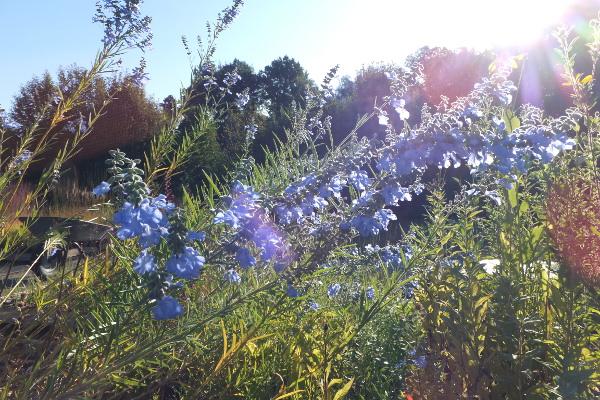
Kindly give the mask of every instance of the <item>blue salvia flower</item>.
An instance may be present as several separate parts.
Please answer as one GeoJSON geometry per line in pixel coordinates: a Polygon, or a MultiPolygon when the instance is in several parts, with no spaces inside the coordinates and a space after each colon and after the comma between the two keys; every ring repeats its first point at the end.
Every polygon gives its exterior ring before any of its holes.
{"type": "Polygon", "coordinates": [[[408,118],[410,117],[410,113],[405,109],[405,104],[406,104],[404,99],[400,99],[394,98],[390,101],[390,104],[394,109],[398,115],[400,119],[404,121],[409,119],[408,118]]]}
{"type": "Polygon", "coordinates": [[[224,201],[225,205],[228,205],[228,209],[219,211],[214,218],[214,223],[223,223],[235,229],[237,229],[255,214],[259,208],[257,201],[260,197],[257,193],[253,191],[251,187],[243,185],[240,181],[236,181],[233,185],[230,195],[224,197],[224,201]]]}
{"type": "Polygon", "coordinates": [[[325,199],[319,196],[310,194],[302,202],[302,207],[305,212],[305,214],[311,214],[307,212],[304,210],[308,209],[310,209],[323,210],[329,203],[325,199]]]}
{"type": "Polygon", "coordinates": [[[202,271],[205,262],[205,258],[198,253],[193,247],[186,246],[181,254],[172,255],[166,262],[165,267],[168,272],[178,277],[185,279],[197,279],[202,271]]]}
{"type": "Polygon", "coordinates": [[[288,260],[285,260],[283,261],[276,262],[273,264],[273,268],[275,272],[279,274],[283,272],[289,266],[289,262],[288,260]]]}
{"type": "Polygon", "coordinates": [[[381,228],[380,224],[375,218],[367,216],[361,215],[357,215],[350,220],[349,223],[342,223],[339,227],[343,230],[347,230],[350,226],[356,229],[361,237],[366,237],[373,236],[378,234],[381,228]]]}
{"type": "Polygon", "coordinates": [[[175,210],[176,206],[172,203],[168,201],[167,197],[163,194],[159,194],[157,197],[150,199],[152,206],[165,211],[168,214],[175,210]]]}
{"type": "Polygon", "coordinates": [[[133,270],[140,275],[150,274],[155,272],[157,268],[156,266],[155,257],[146,250],[143,250],[140,254],[134,261],[133,270]]]}
{"type": "Polygon", "coordinates": [[[244,125],[244,129],[246,133],[246,140],[248,143],[253,142],[258,131],[258,127],[254,124],[244,125]]]}
{"type": "Polygon", "coordinates": [[[237,73],[237,70],[233,70],[235,71],[227,72],[225,75],[223,82],[227,88],[235,85],[237,82],[241,80],[241,76],[237,73]]]}
{"type": "Polygon", "coordinates": [[[206,238],[206,233],[197,231],[199,232],[189,231],[186,236],[186,240],[192,242],[192,241],[203,242],[206,238]]]}
{"type": "Polygon", "coordinates": [[[239,274],[233,269],[228,269],[224,274],[224,279],[230,283],[238,284],[241,283],[241,278],[239,274]]]}
{"type": "Polygon", "coordinates": [[[339,293],[341,289],[341,285],[338,283],[336,283],[329,286],[328,289],[327,293],[330,298],[336,297],[339,293]]]}
{"type": "Polygon", "coordinates": [[[239,228],[240,218],[236,215],[234,211],[230,210],[226,210],[222,211],[219,211],[214,218],[213,222],[217,224],[225,224],[235,229],[239,228]]]}
{"type": "Polygon", "coordinates": [[[477,107],[472,105],[468,105],[465,109],[462,114],[462,116],[467,124],[469,125],[477,121],[483,117],[483,112],[477,107]]]}
{"type": "Polygon", "coordinates": [[[377,211],[376,211],[374,216],[377,221],[379,221],[383,230],[387,230],[389,222],[397,219],[396,215],[394,214],[392,210],[386,209],[382,209],[377,211]]]}
{"type": "Polygon", "coordinates": [[[418,285],[415,281],[411,281],[409,282],[403,286],[403,296],[408,299],[412,298],[414,295],[414,291],[418,286],[418,285]]]}
{"type": "Polygon", "coordinates": [[[382,261],[390,266],[395,268],[399,268],[402,264],[402,261],[399,253],[386,248],[381,253],[381,257],[382,261]]]}
{"type": "Polygon", "coordinates": [[[367,299],[369,300],[373,300],[375,297],[375,292],[374,288],[370,287],[369,286],[366,290],[365,294],[367,299]]]}
{"type": "Polygon", "coordinates": [[[379,114],[378,115],[378,122],[380,125],[387,126],[389,125],[389,119],[385,111],[380,110],[379,114]]]}
{"type": "Polygon", "coordinates": [[[362,191],[371,185],[371,180],[366,172],[361,170],[352,171],[349,176],[348,180],[358,191],[362,191]]]}
{"type": "Polygon", "coordinates": [[[250,250],[246,248],[239,248],[236,253],[236,259],[242,268],[249,268],[255,265],[256,265],[256,261],[255,257],[251,254],[250,250]]]}
{"type": "Polygon", "coordinates": [[[319,196],[325,199],[333,196],[336,197],[340,197],[340,193],[343,188],[343,184],[346,182],[339,176],[334,176],[329,183],[324,185],[319,188],[319,196]]]}
{"type": "Polygon", "coordinates": [[[409,358],[414,364],[417,368],[423,369],[425,368],[427,364],[427,360],[425,356],[423,355],[417,356],[417,353],[415,349],[413,349],[408,352],[409,358]]]}
{"type": "Polygon", "coordinates": [[[241,109],[245,107],[247,105],[250,100],[250,96],[248,92],[248,88],[241,93],[237,93],[235,103],[237,107],[241,109]]]}
{"type": "Polygon", "coordinates": [[[107,182],[103,181],[92,190],[93,195],[97,197],[103,196],[104,195],[110,191],[110,184],[107,182]]]}
{"type": "Polygon", "coordinates": [[[295,288],[290,284],[288,283],[286,293],[289,297],[296,298],[294,297],[299,297],[300,295],[296,288],[295,288]]]}
{"type": "Polygon", "coordinates": [[[156,320],[162,320],[173,319],[178,317],[182,315],[184,311],[183,308],[176,299],[170,296],[166,295],[156,303],[152,310],[153,315],[156,320]]]}
{"type": "Polygon", "coordinates": [[[17,167],[24,163],[28,161],[32,158],[33,154],[31,151],[26,149],[27,150],[24,150],[19,154],[15,156],[12,162],[12,166],[17,167]]]}
{"type": "Polygon", "coordinates": [[[141,17],[139,6],[142,0],[103,0],[97,2],[97,11],[94,17],[93,21],[98,22],[104,25],[104,33],[103,42],[106,47],[114,45],[119,39],[131,46],[135,46],[143,49],[149,46],[152,36],[150,29],[151,17],[141,17]]]}
{"type": "Polygon", "coordinates": [[[161,238],[165,236],[168,232],[168,217],[149,199],[143,199],[139,206],[135,206],[128,202],[125,202],[120,210],[116,212],[113,218],[114,222],[120,226],[117,232],[117,237],[122,240],[138,237],[141,248],[146,248],[158,244],[161,238]]]}
{"type": "Polygon", "coordinates": [[[382,188],[381,193],[384,199],[385,204],[390,206],[397,205],[399,201],[412,201],[412,196],[409,189],[401,186],[395,183],[386,185],[382,188]]]}
{"type": "Polygon", "coordinates": [[[278,222],[283,225],[288,225],[292,223],[302,223],[304,217],[304,213],[302,208],[298,206],[279,205],[275,209],[275,214],[276,212],[278,222]]]}
{"type": "Polygon", "coordinates": [[[280,233],[271,226],[266,224],[261,226],[253,232],[252,231],[251,239],[254,243],[261,251],[260,255],[263,261],[269,261],[284,250],[284,243],[280,233]]]}

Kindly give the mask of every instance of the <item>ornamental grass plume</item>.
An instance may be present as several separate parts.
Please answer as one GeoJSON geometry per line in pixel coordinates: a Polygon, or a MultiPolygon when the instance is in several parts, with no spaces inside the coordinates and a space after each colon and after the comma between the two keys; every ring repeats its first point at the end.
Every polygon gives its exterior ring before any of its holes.
{"type": "Polygon", "coordinates": [[[558,181],[550,188],[547,203],[547,213],[549,224],[549,233],[560,256],[573,275],[577,277],[587,284],[596,287],[600,286],[600,182],[595,181],[591,182],[580,178],[558,181]]]}

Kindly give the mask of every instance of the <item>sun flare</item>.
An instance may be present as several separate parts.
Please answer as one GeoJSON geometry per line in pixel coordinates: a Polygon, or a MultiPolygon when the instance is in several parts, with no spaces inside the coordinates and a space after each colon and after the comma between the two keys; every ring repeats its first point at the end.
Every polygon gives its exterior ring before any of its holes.
{"type": "Polygon", "coordinates": [[[344,22],[338,25],[335,46],[331,43],[331,53],[335,54],[342,64],[350,63],[355,64],[351,58],[353,54],[360,55],[362,61],[368,59],[387,62],[399,60],[423,46],[442,46],[450,48],[470,48],[481,50],[502,47],[522,47],[530,45],[544,36],[556,24],[576,0],[455,0],[451,1],[429,0],[416,1],[376,0],[372,2],[353,1],[341,12],[344,22]]]}

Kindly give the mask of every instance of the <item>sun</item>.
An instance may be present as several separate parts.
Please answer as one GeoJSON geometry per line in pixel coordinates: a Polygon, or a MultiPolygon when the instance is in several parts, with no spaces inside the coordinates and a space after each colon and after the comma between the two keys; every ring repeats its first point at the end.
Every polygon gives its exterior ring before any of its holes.
{"type": "MultiPolygon", "coordinates": [[[[472,40],[479,47],[527,46],[538,40],[552,29],[552,27],[560,22],[561,18],[574,0],[497,0],[495,1],[479,1],[480,7],[465,11],[470,20],[477,19],[486,26],[477,32],[472,32],[475,36],[472,40]],[[487,7],[481,6],[487,3],[487,7]]],[[[463,32],[463,36],[467,38],[468,32],[463,32]]],[[[463,1],[466,5],[472,1],[463,1]]],[[[464,26],[469,27],[468,21],[464,26]]]]}
{"type": "Polygon", "coordinates": [[[346,0],[334,23],[336,35],[327,51],[327,55],[336,57],[342,65],[359,63],[358,56],[361,64],[366,60],[387,62],[400,60],[423,46],[441,46],[451,48],[469,48],[480,50],[513,47],[527,47],[549,33],[573,3],[580,0],[373,0],[368,2],[361,0],[346,0]]]}

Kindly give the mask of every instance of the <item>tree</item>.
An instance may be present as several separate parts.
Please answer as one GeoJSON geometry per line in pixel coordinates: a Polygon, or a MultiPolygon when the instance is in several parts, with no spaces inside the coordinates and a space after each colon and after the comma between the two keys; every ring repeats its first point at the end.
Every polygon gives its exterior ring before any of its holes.
{"type": "MultiPolygon", "coordinates": [[[[128,75],[116,76],[109,78],[96,78],[79,98],[71,111],[65,117],[65,121],[53,128],[54,139],[39,162],[34,163],[30,171],[34,174],[41,171],[54,157],[56,153],[72,135],[74,131],[87,125],[88,118],[100,112],[98,119],[89,134],[82,142],[77,155],[71,159],[72,163],[84,170],[92,168],[94,159],[101,159],[101,164],[110,149],[118,147],[124,148],[145,142],[153,135],[163,117],[157,105],[147,97],[142,86],[128,75]]],[[[87,71],[83,68],[74,65],[58,70],[56,82],[47,71],[42,77],[35,77],[23,86],[15,98],[10,114],[10,122],[15,125],[18,134],[30,128],[46,107],[47,115],[52,115],[57,106],[59,93],[66,97],[70,96],[79,86],[87,71]]],[[[42,118],[37,131],[45,133],[50,121],[42,118]]],[[[18,138],[11,141],[14,145],[18,138]]]]}
{"type": "Polygon", "coordinates": [[[265,122],[265,127],[258,132],[254,145],[254,155],[260,162],[264,157],[262,148],[273,148],[276,136],[281,140],[285,140],[284,131],[289,128],[291,124],[288,116],[294,104],[301,107],[305,106],[305,97],[312,84],[307,73],[297,61],[285,55],[274,60],[259,73],[259,82],[260,94],[264,107],[268,112],[268,116],[265,122]]]}
{"type": "Polygon", "coordinates": [[[260,87],[263,95],[263,99],[268,102],[270,112],[278,116],[281,115],[282,110],[289,110],[293,103],[304,106],[304,98],[311,83],[306,72],[299,63],[292,58],[285,56],[272,61],[270,65],[266,66],[260,74],[260,87]]]}
{"type": "Polygon", "coordinates": [[[34,125],[37,120],[41,118],[40,125],[48,124],[44,120],[41,115],[47,107],[51,107],[44,114],[49,115],[57,103],[54,99],[58,92],[57,88],[50,74],[46,71],[41,77],[34,77],[20,88],[18,93],[14,98],[12,107],[9,116],[16,126],[17,130],[21,132],[34,125]]]}
{"type": "Polygon", "coordinates": [[[488,67],[495,57],[489,52],[480,53],[465,49],[452,50],[441,47],[423,47],[410,57],[414,61],[422,65],[425,82],[422,87],[420,94],[424,96],[424,100],[430,105],[438,105],[443,95],[451,101],[469,94],[473,89],[475,84],[488,74],[488,67]]]}
{"type": "Polygon", "coordinates": [[[172,116],[175,112],[177,105],[177,101],[173,95],[168,95],[168,96],[164,98],[160,105],[159,105],[163,113],[169,116],[172,116]]]}

